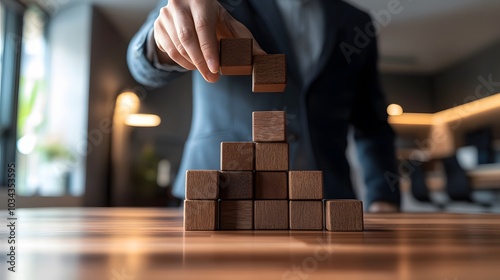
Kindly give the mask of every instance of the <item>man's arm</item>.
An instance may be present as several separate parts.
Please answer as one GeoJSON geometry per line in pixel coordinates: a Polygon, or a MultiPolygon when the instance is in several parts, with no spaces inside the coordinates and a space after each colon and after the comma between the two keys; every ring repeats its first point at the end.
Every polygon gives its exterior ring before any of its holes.
{"type": "Polygon", "coordinates": [[[363,170],[364,180],[367,187],[367,198],[368,206],[375,201],[383,201],[390,202],[400,205],[400,197],[399,182],[393,180],[389,180],[388,174],[397,174],[397,167],[395,149],[395,133],[387,121],[387,115],[386,110],[387,104],[380,86],[378,68],[378,51],[376,38],[372,38],[371,42],[367,49],[366,62],[359,82],[362,86],[356,96],[354,106],[351,117],[351,121],[354,127],[354,136],[356,143],[358,157],[363,170]]]}
{"type": "MultiPolygon", "coordinates": [[[[163,71],[154,66],[147,58],[147,42],[153,38],[156,46],[156,56],[159,62],[167,65],[176,63],[186,69],[192,70],[197,69],[207,82],[216,82],[219,77],[219,47],[218,43],[220,38],[253,38],[251,32],[242,24],[233,18],[222,6],[217,0],[164,0],[159,2],[157,7],[149,16],[146,22],[134,38],[129,47],[128,57],[129,67],[136,80],[143,84],[155,87],[163,85],[180,73],[176,71],[163,71]]],[[[253,54],[265,54],[258,44],[254,39],[253,54]]]]}
{"type": "Polygon", "coordinates": [[[151,47],[150,41],[155,20],[156,20],[159,15],[161,7],[166,6],[169,0],[161,0],[153,11],[149,15],[146,21],[132,39],[129,45],[127,55],[127,61],[129,69],[132,75],[137,82],[145,86],[153,88],[157,88],[165,85],[172,80],[180,76],[185,72],[182,71],[166,71],[154,65],[154,61],[151,61],[148,57],[148,51],[150,54],[152,50],[148,50],[148,45],[151,47]]]}

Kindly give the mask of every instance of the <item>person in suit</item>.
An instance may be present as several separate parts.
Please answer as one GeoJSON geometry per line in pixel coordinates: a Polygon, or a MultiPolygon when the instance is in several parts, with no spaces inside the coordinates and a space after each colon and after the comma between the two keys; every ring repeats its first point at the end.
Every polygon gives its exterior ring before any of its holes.
{"type": "Polygon", "coordinates": [[[193,113],[190,133],[185,145],[182,162],[173,190],[175,197],[184,198],[184,176],[187,169],[219,169],[219,146],[221,141],[251,141],[251,115],[252,111],[283,110],[287,111],[287,130],[290,147],[290,169],[295,170],[322,170],[324,174],[325,198],[355,198],[346,153],[348,131],[352,127],[358,155],[366,185],[365,207],[370,212],[394,212],[400,209],[399,183],[387,174],[397,174],[395,151],[395,135],[387,121],[386,102],[379,83],[377,65],[378,51],[373,22],[368,14],[341,0],[250,0],[246,1],[184,0],[161,0],[130,43],[127,58],[130,71],[138,83],[151,88],[162,87],[188,71],[193,71],[193,113]],[[285,53],[287,58],[288,84],[284,93],[251,93],[251,76],[219,76],[218,39],[226,37],[254,38],[254,54],[285,53]]]}

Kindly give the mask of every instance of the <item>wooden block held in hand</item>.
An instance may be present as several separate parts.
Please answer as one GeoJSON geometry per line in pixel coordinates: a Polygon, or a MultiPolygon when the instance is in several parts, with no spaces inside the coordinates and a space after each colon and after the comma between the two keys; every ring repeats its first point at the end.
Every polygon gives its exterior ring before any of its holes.
{"type": "Polygon", "coordinates": [[[284,230],[288,229],[288,200],[255,200],[254,203],[254,229],[284,230]]]}
{"type": "Polygon", "coordinates": [[[252,75],[252,66],[253,46],[252,48],[253,40],[250,38],[222,38],[220,41],[220,71],[222,75],[252,75]]]}
{"type": "Polygon", "coordinates": [[[203,170],[186,170],[186,182],[185,189],[186,199],[191,200],[215,200],[219,198],[219,185],[218,181],[219,177],[219,171],[203,170]]]}
{"type": "Polygon", "coordinates": [[[289,201],[290,230],[323,230],[323,202],[320,200],[310,200],[308,201],[289,201]]]}
{"type": "Polygon", "coordinates": [[[255,143],[255,171],[287,171],[289,167],[289,148],[288,143],[255,143]]]}
{"type": "Polygon", "coordinates": [[[226,200],[220,200],[219,222],[220,230],[249,230],[253,229],[253,200],[234,200],[230,201],[226,200]]]}
{"type": "Polygon", "coordinates": [[[252,117],[252,136],[254,142],[282,142],[286,141],[286,113],[283,111],[259,111],[257,112],[253,112],[252,117]]]}
{"type": "Polygon", "coordinates": [[[255,173],[255,199],[288,199],[288,176],[287,172],[275,172],[259,171],[255,173]]]}
{"type": "Polygon", "coordinates": [[[218,218],[218,200],[185,200],[184,205],[184,230],[189,231],[201,230],[210,231],[217,230],[218,218]]]}
{"type": "Polygon", "coordinates": [[[356,200],[325,200],[325,209],[326,229],[329,231],[363,231],[363,210],[362,201],[356,200]]]}
{"type": "Polygon", "coordinates": [[[283,92],[285,89],[287,81],[286,68],[286,60],[284,54],[268,54],[264,55],[257,55],[253,57],[253,66],[252,81],[253,85],[252,88],[253,92],[283,92]]]}
{"type": "Polygon", "coordinates": [[[254,142],[221,142],[221,170],[226,171],[250,171],[254,170],[254,142]]]}
{"type": "Polygon", "coordinates": [[[219,195],[220,199],[239,199],[237,200],[253,199],[254,191],[254,175],[252,171],[221,171],[219,178],[219,195]]]}
{"type": "Polygon", "coordinates": [[[323,199],[323,175],[322,171],[289,171],[289,196],[290,200],[319,200],[323,199]]]}

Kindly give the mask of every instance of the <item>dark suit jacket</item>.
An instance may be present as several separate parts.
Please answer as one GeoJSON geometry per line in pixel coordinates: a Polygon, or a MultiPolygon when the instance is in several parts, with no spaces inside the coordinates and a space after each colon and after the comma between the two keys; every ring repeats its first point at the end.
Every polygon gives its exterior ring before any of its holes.
{"type": "MultiPolygon", "coordinates": [[[[399,202],[399,184],[388,174],[396,174],[396,169],[393,131],[387,122],[386,102],[379,86],[377,66],[377,43],[375,37],[366,35],[365,29],[373,31],[369,15],[340,0],[323,0],[326,32],[323,52],[315,71],[306,77],[300,76],[294,53],[294,49],[288,37],[274,1],[264,0],[239,1],[220,1],[230,14],[245,25],[252,33],[263,49],[269,53],[285,53],[287,57],[288,84],[285,93],[251,93],[251,77],[224,76],[215,84],[206,83],[196,70],[193,75],[193,115],[190,135],[186,143],[182,162],[174,188],[174,195],[184,198],[184,175],[186,169],[219,169],[220,141],[251,141],[251,112],[259,110],[286,110],[288,115],[288,137],[290,144],[290,168],[296,170],[319,169],[324,171],[325,198],[355,198],[351,185],[349,164],[345,156],[348,128],[352,125],[358,153],[367,187],[367,203],[378,200],[399,202]]],[[[158,8],[154,10],[130,43],[128,57],[130,71],[138,82],[146,86],[161,87],[183,73],[161,71],[153,67],[145,55],[146,37],[159,13],[159,8],[169,1],[159,1],[158,8]]]]}

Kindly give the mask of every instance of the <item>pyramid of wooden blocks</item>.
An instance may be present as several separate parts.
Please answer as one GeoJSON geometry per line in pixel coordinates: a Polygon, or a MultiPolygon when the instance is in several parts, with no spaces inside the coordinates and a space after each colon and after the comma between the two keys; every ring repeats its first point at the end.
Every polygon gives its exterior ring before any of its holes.
{"type": "Polygon", "coordinates": [[[286,71],[286,59],[284,54],[273,54],[257,55],[253,56],[253,40],[250,38],[220,38],[220,73],[223,75],[252,75],[252,92],[284,92],[287,82],[286,71]]]}
{"type": "Polygon", "coordinates": [[[265,111],[252,113],[252,134],[253,142],[221,142],[220,171],[200,170],[187,170],[186,175],[186,199],[184,209],[184,226],[186,231],[197,230],[321,230],[338,231],[363,231],[363,210],[361,200],[323,200],[323,171],[289,171],[289,147],[286,141],[286,113],[281,111],[265,111]]]}

